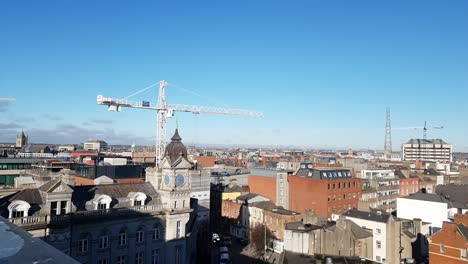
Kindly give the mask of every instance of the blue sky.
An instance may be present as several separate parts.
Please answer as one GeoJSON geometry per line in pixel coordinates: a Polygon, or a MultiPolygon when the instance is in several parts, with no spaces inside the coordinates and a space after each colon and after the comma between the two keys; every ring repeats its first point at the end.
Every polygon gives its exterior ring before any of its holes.
{"type": "MultiPolygon", "coordinates": [[[[202,98],[170,86],[167,97],[170,103],[178,103],[252,109],[264,112],[264,119],[182,114],[177,115],[182,136],[187,143],[289,145],[319,148],[359,148],[382,149],[384,141],[385,107],[391,107],[393,127],[422,126],[425,120],[432,124],[446,126],[442,131],[429,131],[429,137],[443,138],[454,145],[456,150],[468,151],[466,98],[468,90],[468,2],[463,0],[443,1],[135,1],[1,1],[0,6],[0,97],[14,97],[16,102],[0,103],[0,142],[13,141],[14,135],[22,129],[29,133],[33,142],[67,143],[84,141],[89,138],[101,138],[111,143],[150,144],[155,136],[155,112],[127,108],[121,113],[110,112],[96,104],[96,96],[124,97],[162,79],[186,89],[196,91],[202,98]]],[[[412,137],[422,137],[422,131],[393,131],[393,148],[398,149],[401,143],[412,137]]],[[[154,90],[135,97],[136,100],[155,100],[158,93],[154,90]]],[[[170,120],[168,134],[174,129],[175,120],[170,120]]]]}

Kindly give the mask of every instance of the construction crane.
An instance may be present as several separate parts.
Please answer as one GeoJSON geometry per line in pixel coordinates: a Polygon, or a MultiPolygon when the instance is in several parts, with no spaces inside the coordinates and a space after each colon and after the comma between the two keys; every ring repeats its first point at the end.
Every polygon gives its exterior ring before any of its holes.
{"type": "Polygon", "coordinates": [[[424,126],[407,127],[403,127],[393,128],[395,130],[418,130],[422,129],[423,131],[423,139],[427,139],[427,131],[430,129],[436,129],[440,130],[444,128],[444,126],[431,126],[427,125],[427,123],[425,120],[424,125],[424,126]]]}
{"type": "Polygon", "coordinates": [[[122,99],[115,99],[98,95],[97,98],[97,103],[100,105],[107,105],[109,111],[115,111],[120,112],[123,107],[144,109],[157,111],[156,152],[156,167],[159,167],[165,152],[166,136],[166,127],[167,119],[173,117],[175,112],[188,112],[194,114],[215,114],[235,116],[258,117],[263,117],[263,113],[249,110],[220,108],[216,107],[210,107],[176,104],[167,104],[166,99],[166,88],[168,83],[163,80],[139,91],[122,99]],[[146,101],[127,101],[128,98],[147,90],[157,85],[159,83],[159,92],[157,104],[146,101]]]}

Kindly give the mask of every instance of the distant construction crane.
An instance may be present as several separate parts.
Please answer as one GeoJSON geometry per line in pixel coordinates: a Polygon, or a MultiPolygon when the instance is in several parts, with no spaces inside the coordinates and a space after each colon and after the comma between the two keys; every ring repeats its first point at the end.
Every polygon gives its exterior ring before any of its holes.
{"type": "Polygon", "coordinates": [[[98,95],[97,98],[97,103],[100,105],[107,105],[109,111],[121,111],[123,107],[144,109],[157,111],[156,152],[156,167],[159,167],[165,151],[166,137],[166,125],[167,119],[173,117],[175,112],[187,112],[195,114],[215,114],[236,116],[259,117],[263,117],[263,113],[249,110],[220,108],[216,107],[208,107],[177,104],[166,104],[166,87],[168,83],[162,80],[122,99],[115,99],[98,95]],[[139,101],[135,102],[129,101],[127,99],[151,88],[157,85],[159,83],[159,92],[157,104],[151,103],[148,101],[139,101]]]}
{"type": "Polygon", "coordinates": [[[406,127],[392,128],[395,130],[418,130],[422,129],[423,131],[423,139],[427,139],[427,131],[430,129],[436,129],[440,130],[444,128],[444,126],[431,126],[427,125],[427,123],[425,120],[424,125],[425,126],[406,127]]]}

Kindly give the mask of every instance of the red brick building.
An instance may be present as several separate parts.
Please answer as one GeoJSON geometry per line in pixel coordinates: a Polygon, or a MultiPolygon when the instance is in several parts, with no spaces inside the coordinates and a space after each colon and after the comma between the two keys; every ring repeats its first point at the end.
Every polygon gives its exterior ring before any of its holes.
{"type": "Polygon", "coordinates": [[[444,222],[442,229],[433,235],[429,247],[429,259],[430,263],[448,263],[455,264],[468,262],[467,254],[468,244],[468,215],[456,215],[454,223],[448,222],[444,222]]]}
{"type": "Polygon", "coordinates": [[[289,209],[295,211],[302,213],[308,210],[312,210],[317,214],[329,218],[334,213],[342,213],[349,209],[358,207],[358,203],[361,193],[361,179],[354,177],[349,169],[341,169],[337,168],[333,169],[305,169],[301,168],[294,176],[289,176],[289,209]]]}
{"type": "Polygon", "coordinates": [[[197,161],[197,166],[201,168],[208,167],[214,167],[215,165],[216,157],[214,156],[199,156],[197,157],[193,157],[195,158],[193,159],[197,161]]]}
{"type": "Polygon", "coordinates": [[[412,176],[414,177],[407,177],[409,178],[404,177],[400,177],[399,180],[399,192],[400,196],[407,196],[411,194],[415,193],[419,191],[419,179],[420,178],[412,176]]]}
{"type": "Polygon", "coordinates": [[[259,176],[253,175],[249,175],[248,178],[248,185],[250,189],[250,192],[254,193],[259,194],[268,198],[274,203],[276,204],[277,190],[276,181],[277,181],[276,177],[259,176]]]}

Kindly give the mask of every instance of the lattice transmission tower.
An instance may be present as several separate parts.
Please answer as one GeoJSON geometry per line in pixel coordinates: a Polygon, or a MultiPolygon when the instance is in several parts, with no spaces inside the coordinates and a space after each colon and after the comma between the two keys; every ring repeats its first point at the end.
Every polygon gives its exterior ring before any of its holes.
{"type": "Polygon", "coordinates": [[[391,129],[391,123],[390,108],[387,107],[386,112],[386,118],[385,135],[385,139],[384,150],[387,152],[391,153],[392,152],[392,148],[391,129]]]}

